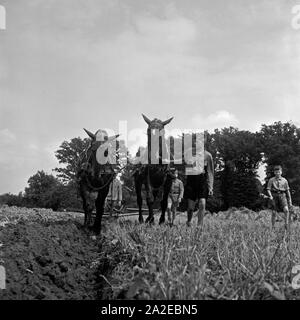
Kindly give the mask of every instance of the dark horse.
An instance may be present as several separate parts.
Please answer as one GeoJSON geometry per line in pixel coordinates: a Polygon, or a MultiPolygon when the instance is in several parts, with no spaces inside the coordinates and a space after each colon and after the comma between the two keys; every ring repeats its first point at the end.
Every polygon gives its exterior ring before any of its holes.
{"type": "Polygon", "coordinates": [[[147,164],[141,164],[139,168],[135,171],[134,176],[135,188],[137,196],[137,202],[139,210],[139,222],[143,224],[142,205],[142,186],[145,185],[147,206],[149,210],[149,214],[146,220],[146,223],[154,223],[153,205],[161,190],[162,191],[161,210],[161,214],[159,224],[165,223],[165,213],[167,206],[168,197],[172,183],[172,177],[169,170],[169,164],[162,164],[162,146],[166,147],[164,133],[164,126],[171,122],[172,118],[165,121],[162,121],[158,119],[150,120],[144,115],[142,116],[148,125],[147,134],[147,164]],[[153,130],[159,133],[158,146],[155,147],[156,150],[151,149],[151,139],[153,130]]]}
{"type": "Polygon", "coordinates": [[[115,169],[114,164],[109,163],[107,164],[99,164],[96,157],[96,153],[99,147],[104,147],[107,156],[109,144],[120,135],[108,137],[106,131],[102,130],[99,130],[94,134],[89,131],[84,129],[91,139],[91,143],[84,156],[81,160],[81,164],[77,174],[80,195],[82,199],[85,216],[84,223],[84,228],[91,228],[92,214],[95,202],[96,210],[96,218],[92,228],[96,234],[100,234],[101,230],[102,214],[103,216],[105,200],[109,190],[109,186],[115,175],[115,169]],[[96,194],[96,201],[93,197],[93,194],[96,194]]]}

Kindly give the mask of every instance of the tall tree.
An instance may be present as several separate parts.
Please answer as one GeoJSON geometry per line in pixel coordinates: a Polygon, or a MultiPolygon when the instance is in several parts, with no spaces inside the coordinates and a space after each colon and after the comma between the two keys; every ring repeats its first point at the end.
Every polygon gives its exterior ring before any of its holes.
{"type": "Polygon", "coordinates": [[[299,205],[300,203],[300,178],[299,174],[300,170],[300,128],[291,122],[282,123],[281,121],[268,125],[263,124],[261,128],[260,135],[261,142],[264,150],[264,161],[267,165],[267,178],[272,177],[273,166],[279,164],[283,166],[283,175],[288,179],[292,192],[293,201],[299,205]]]}
{"type": "Polygon", "coordinates": [[[246,206],[252,208],[254,203],[257,203],[259,193],[257,177],[257,170],[262,158],[262,146],[258,134],[247,131],[241,131],[236,128],[231,127],[220,130],[216,128],[215,132],[210,136],[209,145],[215,154],[216,169],[221,172],[217,175],[221,181],[220,185],[221,191],[225,205],[225,209],[231,206],[246,206]]]}
{"type": "Polygon", "coordinates": [[[236,128],[231,127],[220,130],[217,128],[212,136],[212,141],[211,143],[215,150],[216,150],[217,158],[220,168],[224,168],[227,166],[231,166],[233,169],[241,172],[257,170],[262,158],[262,146],[260,143],[259,137],[257,133],[253,133],[249,131],[239,130],[236,128]]]}
{"type": "MultiPolygon", "coordinates": [[[[82,139],[79,137],[71,139],[70,141],[65,141],[61,144],[59,148],[55,153],[55,155],[58,160],[64,167],[56,168],[53,170],[57,173],[57,177],[64,183],[67,183],[76,181],[76,175],[78,170],[81,165],[81,162],[84,157],[85,152],[88,148],[90,144],[91,140],[88,138],[82,139]]],[[[127,148],[125,144],[124,140],[116,140],[116,148],[117,152],[116,156],[117,164],[117,168],[122,167],[127,157],[127,148]]]]}
{"type": "Polygon", "coordinates": [[[79,137],[71,139],[70,141],[65,141],[61,144],[59,148],[55,153],[56,158],[58,159],[59,163],[65,167],[56,168],[53,170],[57,173],[57,177],[63,182],[66,183],[71,181],[75,181],[77,171],[79,167],[81,159],[85,151],[88,147],[90,143],[90,139],[86,138],[82,139],[79,137]]]}
{"type": "Polygon", "coordinates": [[[7,193],[0,195],[0,205],[3,204],[5,204],[11,206],[15,206],[19,207],[26,206],[26,202],[23,196],[22,192],[18,192],[20,193],[17,195],[9,193],[7,193]]]}
{"type": "Polygon", "coordinates": [[[61,198],[59,190],[61,183],[52,175],[47,174],[43,171],[38,171],[35,175],[31,176],[28,181],[28,187],[25,188],[25,194],[24,196],[29,205],[38,207],[51,208],[56,210],[60,207],[61,203],[61,198]]]}

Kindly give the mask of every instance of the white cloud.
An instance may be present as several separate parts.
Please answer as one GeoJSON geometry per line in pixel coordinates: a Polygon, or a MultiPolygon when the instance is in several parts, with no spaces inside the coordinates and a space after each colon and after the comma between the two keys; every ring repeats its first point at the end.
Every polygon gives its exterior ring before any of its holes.
{"type": "Polygon", "coordinates": [[[235,115],[226,110],[220,110],[210,114],[206,117],[204,117],[199,114],[195,115],[192,119],[193,124],[195,128],[197,128],[205,130],[213,130],[217,128],[229,127],[230,126],[236,127],[239,123],[239,121],[235,115]]]}
{"type": "Polygon", "coordinates": [[[206,120],[207,121],[209,125],[221,126],[228,126],[228,125],[232,126],[236,126],[239,122],[235,115],[225,110],[221,110],[209,115],[206,120]]]}

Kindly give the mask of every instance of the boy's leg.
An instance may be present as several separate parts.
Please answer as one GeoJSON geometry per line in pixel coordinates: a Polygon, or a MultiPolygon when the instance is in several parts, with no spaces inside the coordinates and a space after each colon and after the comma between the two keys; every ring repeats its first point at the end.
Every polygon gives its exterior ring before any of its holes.
{"type": "Polygon", "coordinates": [[[283,210],[285,218],[285,228],[289,233],[290,227],[290,213],[287,200],[286,194],[282,194],[280,197],[280,205],[283,210]]]}
{"type": "Polygon", "coordinates": [[[276,216],[276,211],[274,207],[272,210],[271,225],[271,230],[273,230],[275,226],[276,216]]]}
{"type": "Polygon", "coordinates": [[[288,206],[285,206],[283,209],[283,211],[285,215],[285,227],[288,232],[290,231],[290,225],[291,223],[290,218],[290,214],[288,206]]]}
{"type": "Polygon", "coordinates": [[[206,204],[206,200],[205,198],[201,198],[199,201],[198,219],[198,224],[197,224],[198,226],[203,227],[203,221],[205,213],[206,204]]]}
{"type": "Polygon", "coordinates": [[[171,223],[171,211],[172,201],[170,197],[168,197],[168,204],[167,208],[168,218],[168,222],[171,223]]]}
{"type": "Polygon", "coordinates": [[[176,212],[178,204],[178,201],[174,200],[172,204],[172,209],[171,207],[172,215],[172,223],[173,225],[176,216],[176,212]]]}
{"type": "Polygon", "coordinates": [[[272,207],[272,212],[271,225],[272,223],[271,229],[274,229],[276,221],[277,213],[281,211],[279,198],[277,195],[275,195],[273,196],[272,207]]]}

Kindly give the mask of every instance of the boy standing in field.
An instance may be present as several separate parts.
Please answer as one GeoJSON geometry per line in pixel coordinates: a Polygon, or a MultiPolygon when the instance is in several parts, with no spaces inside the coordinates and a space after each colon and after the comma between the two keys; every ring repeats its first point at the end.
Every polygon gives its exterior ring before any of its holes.
{"type": "Polygon", "coordinates": [[[118,205],[120,208],[122,201],[122,185],[115,173],[114,179],[111,181],[108,194],[106,200],[109,204],[110,202],[110,218],[112,217],[115,206],[118,205]]]}
{"type": "Polygon", "coordinates": [[[290,224],[290,214],[289,209],[292,205],[290,190],[288,182],[282,175],[282,166],[278,165],[274,167],[274,172],[275,176],[270,179],[267,186],[267,190],[270,200],[273,200],[275,211],[272,211],[272,230],[275,224],[276,212],[281,212],[283,211],[285,215],[285,227],[289,232],[290,224]]]}
{"type": "Polygon", "coordinates": [[[178,177],[178,170],[175,169],[174,173],[174,177],[173,179],[171,188],[168,199],[168,205],[167,209],[168,215],[168,220],[171,225],[173,225],[175,218],[176,214],[176,210],[180,203],[183,197],[184,189],[183,183],[182,182],[178,177]]]}

